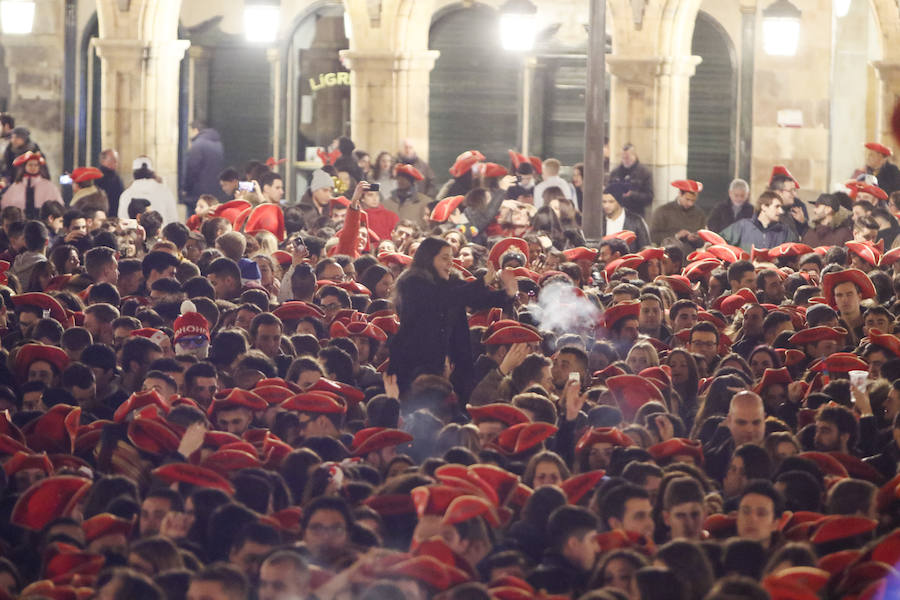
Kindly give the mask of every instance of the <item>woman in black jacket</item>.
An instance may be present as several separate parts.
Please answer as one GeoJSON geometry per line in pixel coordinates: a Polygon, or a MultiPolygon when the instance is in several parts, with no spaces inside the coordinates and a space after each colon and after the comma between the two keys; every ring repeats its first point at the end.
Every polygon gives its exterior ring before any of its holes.
{"type": "Polygon", "coordinates": [[[519,290],[514,276],[501,275],[504,291],[493,291],[481,281],[465,282],[451,275],[452,249],[447,242],[439,238],[429,237],[422,242],[416,252],[411,267],[397,280],[395,292],[400,328],[390,343],[390,360],[388,372],[396,375],[401,394],[407,390],[414,379],[421,374],[445,374],[445,364],[448,360],[453,370],[450,378],[461,400],[465,401],[473,386],[473,362],[466,308],[479,309],[495,306],[507,306],[519,290]]]}

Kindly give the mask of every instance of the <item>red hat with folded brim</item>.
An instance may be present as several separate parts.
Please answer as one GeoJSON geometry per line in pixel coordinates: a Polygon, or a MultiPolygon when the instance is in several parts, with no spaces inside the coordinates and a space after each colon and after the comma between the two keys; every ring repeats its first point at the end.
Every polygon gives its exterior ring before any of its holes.
{"type": "Polygon", "coordinates": [[[248,201],[244,200],[233,200],[228,202],[221,204],[214,209],[213,214],[214,217],[222,217],[234,224],[238,216],[245,211],[252,208],[252,204],[248,201]]]}
{"type": "Polygon", "coordinates": [[[109,513],[102,513],[83,521],[82,526],[86,541],[89,543],[106,535],[121,534],[127,537],[132,533],[133,521],[121,518],[109,513]]]}
{"type": "Polygon", "coordinates": [[[589,429],[585,432],[576,444],[576,452],[581,452],[586,449],[588,449],[595,444],[602,443],[608,443],[614,446],[627,447],[634,445],[633,440],[618,429],[613,427],[601,427],[589,429]]]}
{"type": "Polygon", "coordinates": [[[525,326],[514,325],[507,327],[501,328],[489,336],[484,342],[485,345],[500,345],[520,343],[540,343],[542,339],[541,335],[532,329],[525,326]]]}
{"type": "Polygon", "coordinates": [[[12,524],[31,530],[38,531],[42,529],[50,522],[59,517],[68,516],[68,512],[77,501],[90,489],[91,480],[82,477],[67,475],[60,475],[41,480],[32,485],[22,494],[14,505],[10,520],[12,524]]]}
{"type": "Polygon", "coordinates": [[[68,320],[67,314],[65,310],[58,300],[48,294],[41,292],[30,292],[16,295],[11,297],[14,307],[29,306],[33,306],[49,312],[49,316],[65,326],[68,320]]]}
{"type": "Polygon", "coordinates": [[[200,466],[184,463],[171,463],[154,469],[150,474],[167,483],[183,483],[205,488],[217,489],[231,496],[234,492],[234,488],[230,482],[213,470],[200,466]]]}
{"type": "Polygon", "coordinates": [[[448,485],[442,484],[434,484],[415,488],[409,493],[418,516],[443,516],[450,504],[454,499],[467,493],[466,490],[448,485]]]}
{"type": "Polygon", "coordinates": [[[581,499],[592,490],[595,488],[605,475],[605,470],[597,470],[580,474],[569,478],[562,482],[560,486],[565,494],[568,502],[571,504],[578,504],[581,499]]]}
{"type": "Polygon", "coordinates": [[[687,295],[691,294],[693,290],[690,279],[682,275],[661,275],[656,278],[655,281],[664,281],[678,294],[687,295]]]}
{"type": "Polygon", "coordinates": [[[509,237],[501,240],[494,244],[489,253],[489,260],[495,269],[500,269],[502,256],[508,251],[515,250],[525,255],[526,263],[530,260],[528,243],[523,239],[515,237],[509,237]]]}
{"type": "Polygon", "coordinates": [[[880,252],[875,248],[869,244],[853,241],[847,241],[845,244],[848,250],[854,253],[871,266],[876,266],[880,259],[880,252]]]}
{"type": "Polygon", "coordinates": [[[875,520],[862,517],[839,515],[831,515],[825,517],[820,521],[810,539],[810,543],[817,544],[826,543],[859,535],[869,533],[874,531],[879,523],[875,520]]]}
{"type": "Polygon", "coordinates": [[[493,177],[502,177],[508,175],[509,171],[504,167],[496,163],[489,162],[484,164],[482,168],[482,172],[483,176],[488,178],[493,177]]]}
{"type": "Polygon", "coordinates": [[[780,165],[774,166],[770,177],[770,182],[776,175],[780,175],[788,178],[794,182],[795,189],[799,189],[799,182],[793,176],[790,172],[786,166],[780,165]]]}
{"type": "Polygon", "coordinates": [[[459,155],[454,163],[449,170],[450,174],[455,178],[459,177],[470,171],[475,164],[485,159],[485,156],[480,152],[476,150],[470,150],[464,152],[459,155]]]}
{"type": "Polygon", "coordinates": [[[602,238],[603,240],[612,239],[621,239],[628,245],[634,244],[636,240],[636,233],[632,231],[628,230],[624,230],[613,234],[607,235],[602,238]]]}
{"type": "Polygon", "coordinates": [[[268,403],[254,392],[237,388],[233,388],[223,397],[214,399],[208,410],[208,415],[211,416],[216,412],[224,409],[241,407],[254,411],[263,411],[268,407],[268,403]]]}
{"type": "Polygon", "coordinates": [[[798,457],[812,461],[824,474],[841,478],[845,478],[849,476],[847,470],[839,461],[829,454],[823,452],[813,451],[807,451],[797,455],[798,457]]]}
{"type": "Polygon", "coordinates": [[[312,317],[318,319],[323,319],[325,315],[321,308],[313,304],[302,301],[288,301],[273,310],[273,314],[283,320],[298,320],[307,317],[312,317]]]}
{"type": "Polygon", "coordinates": [[[900,357],[900,338],[894,335],[883,333],[877,329],[870,329],[867,338],[869,342],[884,349],[889,353],[896,357],[900,357]]]}
{"type": "Polygon", "coordinates": [[[819,361],[810,367],[810,371],[817,372],[827,371],[834,373],[848,373],[854,370],[868,370],[868,364],[864,361],[851,353],[839,352],[831,355],[824,359],[819,361]]]}
{"type": "Polygon", "coordinates": [[[72,181],[79,184],[103,178],[103,173],[98,168],[92,167],[80,167],[73,170],[71,174],[72,181]]]}
{"type": "Polygon", "coordinates": [[[337,400],[335,396],[327,393],[317,392],[304,392],[293,396],[284,401],[281,405],[282,409],[321,414],[344,414],[346,411],[346,406],[337,400]]]}
{"type": "Polygon", "coordinates": [[[508,428],[499,434],[494,441],[494,445],[507,455],[515,455],[532,449],[557,432],[558,428],[549,424],[541,422],[537,423],[521,423],[508,428]]]}
{"type": "Polygon", "coordinates": [[[588,261],[593,262],[599,254],[599,250],[582,246],[574,248],[571,248],[563,251],[563,253],[568,260],[573,262],[582,261],[588,261]]]}
{"type": "Polygon", "coordinates": [[[876,296],[876,291],[872,282],[867,275],[863,271],[856,269],[846,269],[842,271],[832,272],[825,274],[822,280],[823,294],[828,304],[833,306],[835,305],[834,292],[834,288],[840,284],[849,282],[855,284],[859,291],[861,298],[866,299],[872,298],[876,296]]]}
{"type": "Polygon", "coordinates": [[[648,448],[648,453],[657,461],[672,459],[681,456],[687,456],[697,465],[702,465],[704,461],[704,457],[702,447],[699,441],[682,438],[673,438],[654,445],[648,448]]]}
{"type": "Polygon", "coordinates": [[[280,241],[284,241],[285,235],[284,213],[280,206],[273,204],[260,204],[251,210],[244,224],[244,232],[251,234],[263,231],[267,231],[273,234],[280,241]]]}
{"type": "Polygon", "coordinates": [[[769,386],[775,384],[787,385],[793,382],[793,378],[790,373],[787,367],[777,368],[766,368],[760,382],[752,389],[755,393],[760,394],[769,386]]]}
{"type": "Polygon", "coordinates": [[[645,378],[635,375],[627,374],[606,378],[606,385],[615,398],[625,420],[632,421],[638,409],[648,402],[653,401],[664,403],[664,399],[658,388],[645,378]]]}
{"type": "Polygon", "coordinates": [[[406,432],[397,429],[376,427],[362,429],[354,436],[351,448],[353,456],[364,456],[370,453],[386,448],[400,445],[413,441],[413,436],[406,432]]]}
{"type": "Polygon", "coordinates": [[[424,180],[424,175],[417,169],[411,165],[405,164],[401,164],[396,167],[395,174],[398,175],[404,175],[415,181],[420,181],[424,180]]]}
{"type": "Polygon", "coordinates": [[[717,259],[702,259],[689,264],[682,270],[682,275],[692,281],[700,280],[705,278],[714,270],[722,266],[722,262],[717,259]]]}
{"type": "Polygon", "coordinates": [[[128,426],[127,435],[132,444],[140,450],[156,456],[172,453],[178,449],[181,438],[164,423],[153,419],[137,417],[128,426]]]}
{"type": "Polygon", "coordinates": [[[798,331],[789,338],[789,342],[794,345],[801,346],[799,345],[814,343],[826,340],[832,340],[838,342],[843,341],[848,332],[841,327],[817,326],[798,331]]]}
{"type": "Polygon", "coordinates": [[[28,470],[32,469],[41,471],[47,476],[53,475],[54,470],[54,466],[49,456],[45,452],[39,453],[31,453],[26,450],[19,450],[12,457],[3,464],[3,468],[9,478],[22,470],[28,470]]]}
{"type": "Polygon", "coordinates": [[[430,220],[440,223],[446,222],[457,208],[462,204],[464,197],[460,195],[442,199],[435,206],[430,216],[430,220]]]}
{"type": "Polygon", "coordinates": [[[874,151],[887,157],[892,156],[894,151],[885,145],[875,142],[869,142],[865,144],[865,148],[874,151]]]}
{"type": "Polygon", "coordinates": [[[365,398],[365,393],[359,389],[346,383],[334,381],[321,377],[311,386],[307,390],[307,392],[323,392],[335,394],[342,397],[348,402],[352,404],[362,402],[365,398]]]}
{"type": "Polygon", "coordinates": [[[441,525],[453,525],[467,521],[477,517],[483,517],[493,527],[499,527],[500,524],[496,509],[488,500],[480,496],[470,495],[462,495],[453,499],[447,509],[441,521],[441,525]]]}
{"type": "Polygon", "coordinates": [[[208,456],[202,461],[201,466],[212,470],[224,476],[239,470],[246,468],[260,468],[262,464],[258,457],[254,454],[243,450],[222,448],[208,456]]]}
{"type": "Polygon", "coordinates": [[[699,229],[697,234],[704,242],[715,245],[727,245],[727,241],[717,233],[707,229],[699,229]]]}
{"type": "Polygon", "coordinates": [[[628,301],[616,304],[608,308],[603,315],[604,325],[607,330],[611,330],[616,323],[626,318],[637,319],[640,311],[640,301],[628,301]]]}
{"type": "Polygon", "coordinates": [[[511,426],[522,423],[530,423],[531,419],[520,409],[508,403],[494,403],[481,406],[476,406],[468,405],[466,408],[474,424],[491,421],[504,423],[508,426],[511,426]]]}
{"type": "Polygon", "coordinates": [[[702,192],[703,188],[703,184],[700,182],[692,180],[676,180],[671,182],[671,185],[677,189],[683,192],[689,192],[698,193],[702,192]]]}

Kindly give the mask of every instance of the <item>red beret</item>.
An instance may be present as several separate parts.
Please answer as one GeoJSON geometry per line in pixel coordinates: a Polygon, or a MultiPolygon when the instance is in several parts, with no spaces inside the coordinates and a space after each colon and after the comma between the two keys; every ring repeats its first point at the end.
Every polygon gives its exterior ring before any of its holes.
{"type": "Polygon", "coordinates": [[[882,144],[875,142],[869,142],[865,144],[865,148],[876,152],[888,157],[893,155],[892,149],[882,144]]]}
{"type": "Polygon", "coordinates": [[[72,181],[79,184],[103,178],[103,174],[100,170],[94,167],[78,167],[71,172],[72,181]]]}
{"type": "Polygon", "coordinates": [[[18,351],[15,358],[15,365],[17,375],[21,381],[26,381],[28,374],[28,369],[33,362],[37,361],[44,361],[50,364],[61,374],[69,364],[69,357],[60,347],[36,343],[29,343],[21,347],[18,351]]]}
{"type": "Polygon", "coordinates": [[[403,431],[396,429],[380,427],[371,427],[358,431],[354,437],[351,446],[352,454],[356,456],[364,456],[370,453],[386,448],[400,445],[413,441],[413,436],[403,431]]]}
{"type": "Polygon", "coordinates": [[[758,384],[752,389],[755,393],[760,394],[769,386],[775,384],[787,385],[793,382],[793,378],[786,366],[781,368],[766,368],[762,377],[758,384]]]}
{"type": "Polygon", "coordinates": [[[580,453],[598,443],[608,443],[614,446],[627,447],[634,445],[632,439],[618,429],[613,427],[601,427],[597,428],[590,428],[581,436],[576,445],[576,452],[580,453]]]}
{"type": "Polygon", "coordinates": [[[346,413],[347,407],[330,394],[319,392],[304,392],[291,397],[284,401],[281,405],[282,409],[321,414],[342,414],[346,413]]]}
{"type": "Polygon", "coordinates": [[[597,249],[580,246],[581,247],[572,248],[562,251],[567,260],[575,262],[576,261],[588,261],[593,262],[599,254],[599,250],[597,249]]]}
{"type": "Polygon", "coordinates": [[[87,492],[91,486],[91,480],[82,477],[67,475],[58,475],[38,481],[21,494],[15,504],[10,519],[10,523],[30,530],[39,531],[56,518],[68,516],[75,505],[87,492]]]}
{"type": "Polygon", "coordinates": [[[503,255],[508,251],[515,250],[521,253],[525,256],[526,264],[529,260],[529,247],[527,242],[523,239],[516,237],[508,237],[498,241],[491,248],[488,259],[495,269],[499,270],[501,267],[501,260],[503,255]]]}
{"type": "Polygon", "coordinates": [[[868,370],[868,364],[864,361],[851,353],[840,352],[832,354],[823,360],[820,360],[810,367],[811,371],[818,372],[827,371],[835,373],[847,373],[854,370],[868,370]]]}
{"type": "Polygon", "coordinates": [[[777,165],[773,167],[773,169],[770,178],[770,182],[776,175],[780,175],[788,178],[793,181],[796,190],[800,188],[799,184],[797,180],[793,176],[787,168],[786,166],[781,165],[777,165]]]}
{"type": "Polygon", "coordinates": [[[18,451],[7,461],[3,464],[3,468],[8,476],[11,477],[20,471],[33,469],[40,470],[47,476],[51,476],[54,471],[54,466],[46,452],[38,453],[31,453],[24,451],[18,451]]]}
{"type": "Polygon", "coordinates": [[[569,504],[578,504],[581,499],[589,492],[594,489],[605,475],[605,470],[596,470],[572,476],[564,481],[560,484],[569,504]]]}
{"type": "Polygon", "coordinates": [[[476,150],[469,150],[460,154],[456,159],[454,163],[449,170],[450,174],[455,178],[459,177],[470,171],[475,164],[481,161],[485,160],[485,156],[480,152],[476,150]]]}
{"type": "Polygon", "coordinates": [[[823,295],[826,299],[827,303],[833,306],[835,305],[834,292],[834,288],[838,285],[848,282],[854,283],[858,288],[863,299],[873,298],[877,295],[874,286],[869,278],[863,271],[851,268],[840,271],[826,273],[822,279],[823,295]]]}
{"type": "Polygon", "coordinates": [[[851,455],[836,451],[831,451],[827,453],[844,466],[850,477],[865,480],[877,485],[882,483],[885,479],[880,472],[869,464],[864,462],[859,458],[851,455]]]}
{"type": "MultiPolygon", "coordinates": [[[[633,268],[635,269],[646,261],[643,256],[629,254],[612,260],[604,266],[603,273],[606,275],[607,279],[611,278],[614,272],[619,269],[633,268]]],[[[589,260],[591,259],[585,258],[583,260],[589,260]]]]}
{"type": "Polygon", "coordinates": [[[230,390],[222,390],[229,392],[223,397],[215,398],[208,409],[208,414],[210,417],[219,410],[241,407],[246,408],[252,411],[263,411],[268,407],[268,403],[254,392],[237,388],[233,388],[230,390]]]}
{"type": "Polygon", "coordinates": [[[809,542],[815,544],[820,544],[834,541],[872,532],[876,529],[878,522],[875,520],[862,517],[838,515],[829,515],[820,520],[809,542]]]}
{"type": "Polygon", "coordinates": [[[187,463],[169,463],[153,470],[150,474],[167,483],[184,483],[205,488],[217,489],[229,495],[234,494],[234,489],[229,481],[211,469],[187,463]]]}
{"type": "Polygon", "coordinates": [[[456,195],[458,196],[447,197],[439,201],[435,206],[430,216],[430,220],[440,223],[446,222],[455,210],[460,206],[464,199],[462,195],[456,195]]]}
{"type": "Polygon", "coordinates": [[[494,403],[481,406],[466,405],[466,408],[471,418],[473,423],[478,424],[482,422],[492,421],[504,423],[508,426],[512,426],[520,423],[530,423],[531,421],[525,412],[511,404],[505,403],[494,403]]]}
{"type": "Polygon", "coordinates": [[[658,388],[646,379],[637,375],[626,374],[612,377],[606,379],[606,384],[616,401],[626,421],[632,421],[638,409],[649,401],[657,401],[664,404],[664,399],[658,388]]]}
{"type": "Polygon", "coordinates": [[[559,428],[546,423],[540,422],[536,423],[521,423],[508,428],[497,436],[493,443],[506,455],[516,455],[531,449],[556,433],[559,428]]]}
{"type": "Polygon", "coordinates": [[[691,192],[698,193],[702,192],[703,188],[703,184],[700,182],[692,180],[676,180],[671,182],[671,185],[677,189],[683,192],[691,192]]]}
{"type": "Polygon", "coordinates": [[[82,523],[82,528],[84,532],[86,541],[89,543],[104,536],[116,534],[121,534],[127,537],[131,534],[133,523],[132,521],[121,518],[109,513],[101,513],[86,520],[82,523]]]}
{"type": "Polygon", "coordinates": [[[606,310],[603,316],[605,328],[610,331],[616,323],[621,320],[627,318],[637,319],[639,314],[641,305],[640,301],[628,301],[613,305],[606,310]]]}
{"type": "Polygon", "coordinates": [[[412,499],[409,494],[379,494],[381,495],[370,496],[363,501],[362,504],[374,510],[382,517],[404,515],[412,515],[416,513],[416,508],[412,499]]]}
{"type": "Polygon", "coordinates": [[[412,257],[403,253],[395,252],[383,252],[377,255],[378,260],[383,264],[388,265],[397,264],[395,265],[407,266],[412,263],[412,257]]]}
{"type": "Polygon", "coordinates": [[[704,457],[702,447],[699,441],[683,438],[672,438],[663,442],[651,446],[648,451],[655,461],[660,461],[670,459],[674,459],[680,456],[689,456],[697,466],[702,465],[704,461],[704,457]]]}
{"type": "Polygon", "coordinates": [[[841,327],[817,326],[798,331],[789,338],[789,342],[794,345],[800,345],[814,343],[826,340],[832,340],[838,342],[842,342],[847,334],[847,330],[841,327]]]}

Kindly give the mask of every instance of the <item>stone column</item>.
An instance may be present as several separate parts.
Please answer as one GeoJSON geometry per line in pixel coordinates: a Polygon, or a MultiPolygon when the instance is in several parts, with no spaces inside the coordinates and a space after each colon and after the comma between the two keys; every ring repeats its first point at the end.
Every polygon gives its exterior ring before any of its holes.
{"type": "Polygon", "coordinates": [[[900,62],[884,61],[875,61],[871,64],[875,69],[880,85],[876,128],[878,141],[892,147],[896,152],[900,149],[894,137],[891,126],[891,116],[894,107],[900,99],[900,62]]]}
{"type": "MultiPolygon", "coordinates": [[[[134,158],[144,153],[146,142],[144,116],[144,95],[145,73],[147,66],[147,45],[142,41],[123,39],[99,39],[94,42],[101,64],[101,144],[103,148],[116,148],[120,155],[120,170],[125,173],[124,167],[129,166],[134,158]]],[[[93,149],[96,153],[102,149],[93,149]]]]}
{"type": "Polygon", "coordinates": [[[689,83],[701,59],[699,56],[662,56],[640,57],[611,55],[607,57],[608,69],[612,76],[610,148],[618,148],[630,141],[637,149],[640,159],[654,174],[654,207],[671,200],[672,194],[669,184],[673,179],[685,178],[687,162],[689,83]]]}
{"type": "Polygon", "coordinates": [[[149,60],[146,84],[146,95],[145,132],[146,146],[144,151],[153,161],[155,171],[177,198],[178,186],[179,107],[180,73],[181,63],[190,44],[188,40],[171,40],[153,44],[149,50],[149,60]]]}
{"type": "Polygon", "coordinates": [[[409,52],[399,51],[358,51],[346,50],[341,52],[341,57],[351,71],[351,125],[352,137],[359,147],[375,152],[382,149],[394,152],[399,148],[402,139],[411,138],[420,156],[428,156],[429,114],[429,76],[439,55],[438,51],[409,52]]]}
{"type": "MultiPolygon", "coordinates": [[[[282,148],[281,103],[283,91],[281,85],[282,81],[281,76],[282,65],[281,58],[281,53],[279,48],[270,48],[265,52],[270,65],[271,96],[270,100],[273,104],[272,122],[273,126],[271,156],[277,159],[283,158],[282,148]]],[[[278,166],[273,169],[279,171],[278,166]]]]}
{"type": "Polygon", "coordinates": [[[211,54],[208,48],[200,46],[192,46],[188,49],[189,65],[188,82],[189,108],[188,121],[196,120],[207,121],[209,104],[209,90],[210,62],[211,54]]]}

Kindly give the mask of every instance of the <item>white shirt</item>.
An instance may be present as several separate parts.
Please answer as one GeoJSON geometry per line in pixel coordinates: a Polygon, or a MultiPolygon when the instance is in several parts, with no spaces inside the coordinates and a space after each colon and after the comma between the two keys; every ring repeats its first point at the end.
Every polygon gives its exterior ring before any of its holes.
{"type": "Polygon", "coordinates": [[[626,210],[622,209],[618,217],[614,219],[606,218],[606,236],[621,232],[624,230],[625,211],[626,210]]]}
{"type": "Polygon", "coordinates": [[[162,183],[158,182],[154,179],[140,179],[134,181],[128,188],[124,190],[120,198],[118,218],[123,219],[128,219],[128,207],[132,198],[144,198],[151,202],[149,210],[157,211],[162,215],[164,225],[171,222],[180,221],[175,198],[169,189],[162,183]]]}
{"type": "Polygon", "coordinates": [[[540,208],[543,204],[543,193],[547,188],[556,187],[560,188],[565,197],[575,203],[576,196],[574,186],[560,176],[552,176],[546,178],[535,186],[533,195],[535,208],[540,208]]]}

